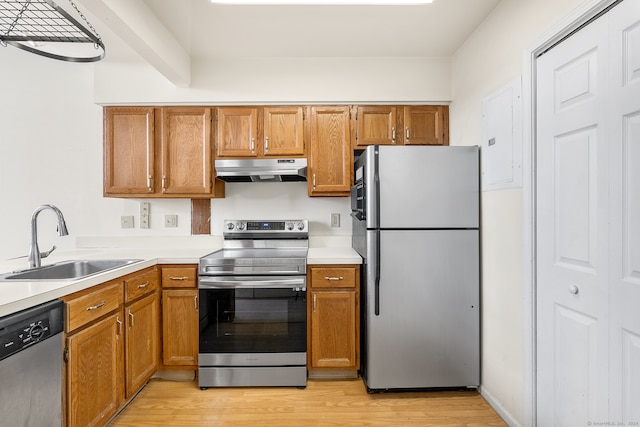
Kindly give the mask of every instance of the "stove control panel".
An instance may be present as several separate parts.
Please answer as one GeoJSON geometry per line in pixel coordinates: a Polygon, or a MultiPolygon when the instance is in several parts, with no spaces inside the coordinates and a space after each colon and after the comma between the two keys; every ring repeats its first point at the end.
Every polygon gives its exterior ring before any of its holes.
{"type": "Polygon", "coordinates": [[[308,220],[224,220],[224,234],[258,233],[263,234],[278,233],[308,233],[308,220]]]}

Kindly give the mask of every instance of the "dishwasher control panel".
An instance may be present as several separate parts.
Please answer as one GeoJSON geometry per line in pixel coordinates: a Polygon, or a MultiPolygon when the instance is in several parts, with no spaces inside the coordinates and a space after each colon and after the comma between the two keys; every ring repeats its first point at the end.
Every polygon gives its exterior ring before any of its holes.
{"type": "Polygon", "coordinates": [[[56,300],[1,318],[0,319],[0,360],[4,359],[38,342],[42,341],[55,334],[62,332],[63,328],[63,305],[62,301],[56,300]]]}

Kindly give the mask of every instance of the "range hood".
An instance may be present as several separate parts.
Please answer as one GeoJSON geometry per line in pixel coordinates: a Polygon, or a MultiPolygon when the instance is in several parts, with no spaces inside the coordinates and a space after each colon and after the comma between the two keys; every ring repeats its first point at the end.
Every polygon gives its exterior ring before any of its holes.
{"type": "Polygon", "coordinates": [[[215,166],[217,178],[227,182],[267,182],[290,181],[306,181],[307,171],[307,158],[287,158],[285,159],[240,159],[226,160],[228,159],[215,160],[215,166]]]}

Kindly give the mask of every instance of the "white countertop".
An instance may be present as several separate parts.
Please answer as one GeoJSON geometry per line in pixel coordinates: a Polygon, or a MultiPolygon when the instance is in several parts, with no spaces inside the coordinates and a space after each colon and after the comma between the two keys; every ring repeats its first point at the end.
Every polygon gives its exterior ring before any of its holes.
{"type": "MultiPolygon", "coordinates": [[[[178,247],[169,247],[162,245],[154,248],[133,247],[129,248],[79,248],[74,250],[55,252],[49,257],[41,261],[43,266],[63,261],[85,259],[142,259],[139,262],[97,274],[78,280],[36,281],[18,281],[14,282],[0,281],[0,317],[55,299],[140,270],[158,264],[197,264],[201,257],[222,247],[196,247],[192,248],[178,247]]],[[[362,264],[362,259],[352,248],[344,246],[323,246],[309,248],[307,264],[362,264]]],[[[12,260],[0,261],[0,274],[17,270],[25,270],[28,266],[26,257],[12,260]]]]}

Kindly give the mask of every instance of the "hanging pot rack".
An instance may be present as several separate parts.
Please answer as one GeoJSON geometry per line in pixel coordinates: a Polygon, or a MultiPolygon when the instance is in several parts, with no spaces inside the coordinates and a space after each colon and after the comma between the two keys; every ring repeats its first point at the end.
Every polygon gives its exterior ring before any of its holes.
{"type": "Polygon", "coordinates": [[[0,4],[0,45],[5,46],[10,45],[29,52],[50,58],[70,62],[93,62],[101,60],[105,54],[105,47],[101,38],[95,29],[81,12],[73,1],[68,0],[82,20],[86,23],[90,30],[86,29],[80,22],[51,0],[25,0],[21,1],[3,0],[0,4]],[[70,49],[69,44],[75,45],[70,49]]]}

